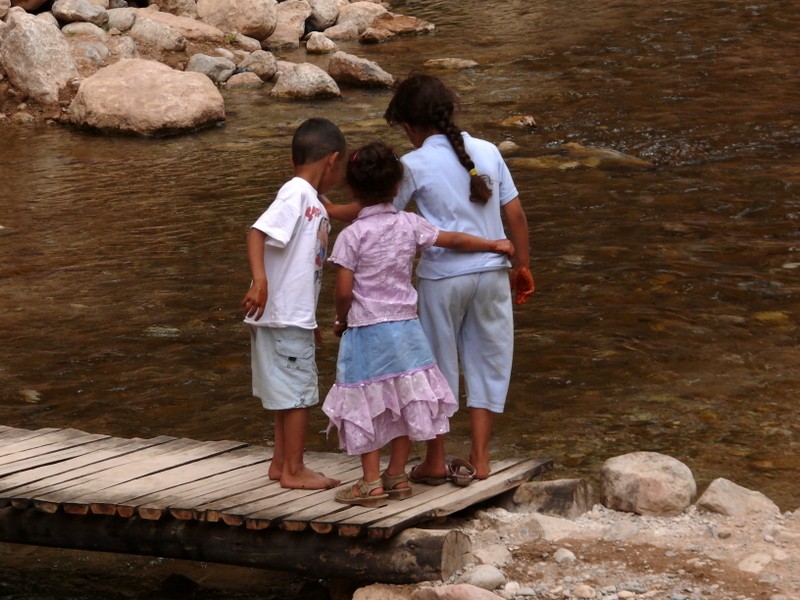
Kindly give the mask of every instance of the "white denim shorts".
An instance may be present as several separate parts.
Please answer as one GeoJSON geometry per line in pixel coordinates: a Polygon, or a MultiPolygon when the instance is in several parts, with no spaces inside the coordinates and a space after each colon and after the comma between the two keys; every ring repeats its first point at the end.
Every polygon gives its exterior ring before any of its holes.
{"type": "Polygon", "coordinates": [[[318,372],[315,360],[315,344],[314,331],[295,327],[278,328],[250,326],[251,338],[251,360],[253,395],[260,399],[264,408],[271,410],[281,410],[310,407],[319,403],[318,372]]]}

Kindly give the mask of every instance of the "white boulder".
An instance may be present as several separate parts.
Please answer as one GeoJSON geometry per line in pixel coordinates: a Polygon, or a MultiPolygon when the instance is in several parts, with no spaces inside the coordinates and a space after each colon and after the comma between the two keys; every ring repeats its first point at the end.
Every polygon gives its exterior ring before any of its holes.
{"type": "Polygon", "coordinates": [[[176,71],[158,62],[139,59],[126,59],[104,68],[82,82],[69,109],[69,119],[75,125],[110,132],[149,135],[171,134],[193,130],[224,120],[224,101],[218,89],[208,77],[200,73],[176,71]]]}
{"type": "Polygon", "coordinates": [[[65,90],[79,75],[69,44],[60,30],[49,22],[37,18],[24,12],[15,10],[9,13],[9,18],[0,43],[0,60],[12,85],[31,98],[44,104],[54,104],[58,102],[60,93],[65,90]]]}

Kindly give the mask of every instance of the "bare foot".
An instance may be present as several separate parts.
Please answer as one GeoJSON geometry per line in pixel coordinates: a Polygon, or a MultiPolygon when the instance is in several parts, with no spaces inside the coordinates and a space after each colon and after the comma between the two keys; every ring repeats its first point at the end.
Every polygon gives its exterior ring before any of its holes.
{"type": "Polygon", "coordinates": [[[277,464],[271,460],[268,472],[268,476],[270,480],[276,481],[280,481],[282,474],[282,465],[277,464]]]}
{"type": "Polygon", "coordinates": [[[340,484],[339,480],[327,477],[323,474],[303,467],[303,469],[294,475],[284,472],[280,478],[280,483],[281,487],[293,489],[332,489],[340,484]]]}
{"type": "Polygon", "coordinates": [[[409,479],[415,483],[425,483],[431,485],[437,485],[446,481],[447,474],[445,465],[430,466],[427,462],[423,461],[412,468],[409,474],[409,479]]]}
{"type": "Polygon", "coordinates": [[[470,456],[469,462],[474,466],[476,471],[474,477],[475,479],[482,480],[486,479],[490,476],[491,472],[488,458],[484,461],[474,461],[470,456]]]}

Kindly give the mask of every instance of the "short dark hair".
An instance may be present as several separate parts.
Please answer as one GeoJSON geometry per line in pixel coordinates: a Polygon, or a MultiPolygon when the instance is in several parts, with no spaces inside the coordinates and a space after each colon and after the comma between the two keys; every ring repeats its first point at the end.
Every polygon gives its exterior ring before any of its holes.
{"type": "Polygon", "coordinates": [[[403,166],[391,147],[381,142],[371,142],[353,152],[347,164],[347,171],[346,175],[347,183],[355,194],[359,203],[364,206],[370,206],[392,201],[396,185],[401,181],[403,173],[403,166]]]}
{"type": "Polygon", "coordinates": [[[345,152],[346,144],[344,136],[340,129],[333,122],[323,118],[310,118],[303,122],[295,131],[292,141],[292,161],[297,166],[313,163],[333,152],[345,152]]]}

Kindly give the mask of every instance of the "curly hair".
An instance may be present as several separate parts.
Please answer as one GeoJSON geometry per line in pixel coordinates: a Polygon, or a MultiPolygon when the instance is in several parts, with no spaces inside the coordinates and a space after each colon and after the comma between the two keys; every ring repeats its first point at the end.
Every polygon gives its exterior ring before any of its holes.
{"type": "Polygon", "coordinates": [[[392,148],[381,142],[370,142],[352,153],[347,164],[346,180],[361,205],[370,206],[392,201],[397,186],[402,179],[403,171],[403,166],[394,152],[392,148]]]}

